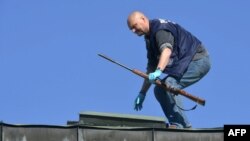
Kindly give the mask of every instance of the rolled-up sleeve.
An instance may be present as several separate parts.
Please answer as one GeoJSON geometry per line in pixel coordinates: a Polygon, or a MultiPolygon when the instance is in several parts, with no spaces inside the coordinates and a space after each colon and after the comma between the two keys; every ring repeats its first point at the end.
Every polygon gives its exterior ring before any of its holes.
{"type": "Polygon", "coordinates": [[[174,37],[171,32],[170,32],[163,30],[158,30],[160,31],[156,32],[156,37],[155,35],[156,39],[157,47],[158,47],[161,52],[164,48],[171,48],[169,49],[173,50],[174,41],[174,37]]]}

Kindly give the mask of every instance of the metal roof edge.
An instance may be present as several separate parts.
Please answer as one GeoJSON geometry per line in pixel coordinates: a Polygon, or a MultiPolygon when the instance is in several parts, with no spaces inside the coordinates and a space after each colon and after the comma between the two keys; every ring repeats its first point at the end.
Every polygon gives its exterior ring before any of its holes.
{"type": "Polygon", "coordinates": [[[93,116],[108,117],[116,118],[131,119],[147,120],[154,121],[164,121],[165,123],[166,119],[167,118],[162,117],[154,116],[136,115],[128,114],[113,113],[99,112],[85,111],[87,112],[81,112],[79,113],[81,117],[81,115],[93,116]]]}

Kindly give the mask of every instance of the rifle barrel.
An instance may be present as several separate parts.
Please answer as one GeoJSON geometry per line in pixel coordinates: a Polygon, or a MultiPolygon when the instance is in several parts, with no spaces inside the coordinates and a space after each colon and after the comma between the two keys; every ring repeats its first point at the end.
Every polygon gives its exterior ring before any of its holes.
{"type": "Polygon", "coordinates": [[[110,58],[104,55],[100,54],[98,54],[99,56],[104,58],[122,67],[130,71],[134,71],[132,69],[122,64],[117,62],[110,58]]]}

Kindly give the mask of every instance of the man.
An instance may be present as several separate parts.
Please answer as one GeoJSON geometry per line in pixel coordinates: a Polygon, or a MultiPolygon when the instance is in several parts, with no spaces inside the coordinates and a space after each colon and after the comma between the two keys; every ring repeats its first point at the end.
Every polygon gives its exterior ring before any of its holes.
{"type": "MultiPolygon", "coordinates": [[[[149,20],[142,12],[136,11],[128,15],[127,23],[130,30],[139,36],[144,36],[146,44],[148,61],[147,65],[147,69],[148,79],[145,79],[141,88],[138,95],[135,100],[135,110],[141,110],[143,102],[145,98],[146,94],[152,83],[161,76],[163,76],[162,81],[166,84],[176,88],[182,89],[195,83],[199,81],[202,77],[206,75],[210,69],[210,65],[209,56],[201,41],[189,32],[179,25],[173,22],[167,20],[161,19],[157,19],[149,20]]],[[[172,127],[181,128],[191,128],[191,125],[186,117],[182,108],[182,103],[180,95],[175,95],[170,92],[163,89],[157,86],[155,86],[154,90],[155,96],[159,103],[169,123],[167,125],[172,127]]]]}

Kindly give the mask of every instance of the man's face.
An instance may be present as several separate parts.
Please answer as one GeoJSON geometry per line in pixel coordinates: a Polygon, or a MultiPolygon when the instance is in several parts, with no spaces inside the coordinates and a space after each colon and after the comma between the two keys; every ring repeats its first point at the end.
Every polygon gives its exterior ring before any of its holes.
{"type": "Polygon", "coordinates": [[[129,18],[128,25],[128,26],[132,32],[133,32],[139,36],[145,35],[146,34],[145,27],[145,22],[143,18],[139,17],[134,17],[130,19],[129,18]]]}

